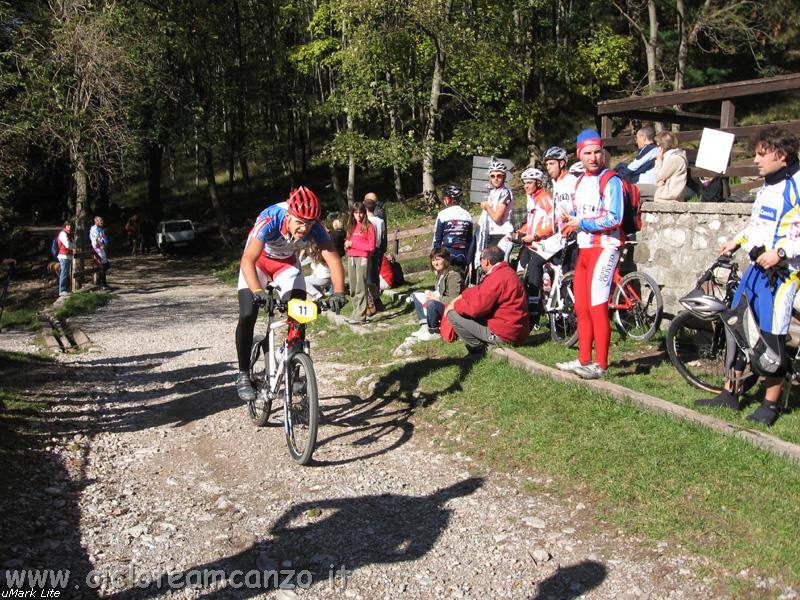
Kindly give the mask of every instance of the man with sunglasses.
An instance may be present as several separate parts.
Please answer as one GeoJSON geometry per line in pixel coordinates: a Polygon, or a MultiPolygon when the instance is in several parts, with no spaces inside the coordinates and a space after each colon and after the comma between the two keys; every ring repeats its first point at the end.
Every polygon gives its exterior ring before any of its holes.
{"type": "Polygon", "coordinates": [[[235,334],[239,371],[236,382],[237,394],[242,401],[252,401],[256,397],[249,378],[249,364],[254,328],[258,313],[256,301],[268,299],[269,295],[263,288],[269,280],[278,289],[282,299],[306,298],[306,285],[296,253],[309,242],[316,242],[321,252],[321,256],[329,268],[334,292],[330,300],[331,308],[338,313],[347,301],[344,291],[344,270],[341,259],[323,226],[319,222],[321,211],[318,197],[309,189],[302,186],[291,192],[287,202],[271,205],[262,211],[251,230],[241,259],[238,288],[239,318],[235,334]]]}

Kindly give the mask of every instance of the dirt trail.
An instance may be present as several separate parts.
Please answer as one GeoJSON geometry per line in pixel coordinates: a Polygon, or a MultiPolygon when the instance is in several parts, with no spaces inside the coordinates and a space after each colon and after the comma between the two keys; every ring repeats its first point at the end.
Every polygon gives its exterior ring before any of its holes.
{"type": "Polygon", "coordinates": [[[4,568],[71,568],[72,579],[64,597],[152,598],[169,597],[244,598],[695,598],[719,595],[719,580],[696,576],[705,562],[666,542],[648,545],[594,521],[592,507],[576,499],[524,493],[522,477],[494,474],[460,453],[446,454],[433,447],[433,432],[415,422],[413,406],[351,393],[344,384],[348,370],[360,367],[316,360],[324,415],[314,467],[300,468],[290,462],[275,414],[266,429],[252,427],[234,393],[235,354],[232,341],[237,309],[234,292],[214,281],[202,264],[148,258],[138,263],[119,260],[109,278],[119,289],[116,300],[93,316],[77,320],[97,347],[90,353],[62,358],[69,383],[43,382],[61,398],[53,413],[50,455],[17,502],[45,504],[34,529],[19,523],[18,530],[32,537],[3,552],[4,568]],[[276,590],[274,583],[299,587],[276,590]]]}

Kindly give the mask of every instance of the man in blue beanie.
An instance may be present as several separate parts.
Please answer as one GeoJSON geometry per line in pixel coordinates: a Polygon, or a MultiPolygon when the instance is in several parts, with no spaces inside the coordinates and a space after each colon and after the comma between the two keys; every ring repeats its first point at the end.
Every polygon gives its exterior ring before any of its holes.
{"type": "Polygon", "coordinates": [[[585,379],[596,379],[604,376],[608,367],[608,355],[610,340],[610,324],[608,310],[608,303],[611,285],[623,242],[621,225],[624,207],[622,182],[616,175],[606,179],[605,185],[601,185],[602,174],[606,171],[604,151],[600,134],[593,129],[586,129],[577,136],[577,154],[584,167],[584,174],[577,181],[572,212],[561,212],[562,227],[577,232],[578,252],[573,283],[579,342],[579,359],[555,365],[560,369],[573,372],[585,379]],[[593,346],[595,355],[592,361],[593,346]]]}

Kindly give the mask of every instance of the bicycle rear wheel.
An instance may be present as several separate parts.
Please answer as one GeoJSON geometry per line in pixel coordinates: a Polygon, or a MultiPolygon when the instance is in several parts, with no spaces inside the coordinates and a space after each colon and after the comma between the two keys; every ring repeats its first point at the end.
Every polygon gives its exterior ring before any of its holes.
{"type": "Polygon", "coordinates": [[[259,427],[266,425],[271,409],[272,399],[269,393],[268,368],[267,364],[268,356],[267,345],[264,336],[255,336],[251,350],[250,366],[249,370],[250,380],[256,393],[255,400],[247,402],[248,417],[259,427]]]}
{"type": "Polygon", "coordinates": [[[549,316],[551,339],[568,347],[574,346],[578,339],[577,324],[577,319],[575,314],[573,284],[574,273],[567,273],[562,277],[560,287],[561,306],[554,310],[549,312],[549,316]]]}
{"type": "Polygon", "coordinates": [[[311,460],[315,447],[319,415],[319,405],[317,384],[312,360],[307,354],[300,352],[291,356],[287,367],[285,384],[287,389],[288,401],[285,408],[285,434],[290,456],[298,464],[305,465],[311,460]]]}
{"type": "Polygon", "coordinates": [[[696,388],[716,394],[722,390],[726,374],[725,363],[728,344],[734,341],[727,339],[722,323],[718,320],[704,321],[687,310],[683,310],[673,318],[667,331],[666,346],[669,359],[684,379],[696,388]]]}
{"type": "Polygon", "coordinates": [[[612,300],[612,305],[629,307],[614,308],[614,321],[621,334],[636,340],[651,340],[658,331],[663,312],[663,300],[659,287],[652,278],[642,272],[632,272],[621,279],[615,288],[612,300]]]}

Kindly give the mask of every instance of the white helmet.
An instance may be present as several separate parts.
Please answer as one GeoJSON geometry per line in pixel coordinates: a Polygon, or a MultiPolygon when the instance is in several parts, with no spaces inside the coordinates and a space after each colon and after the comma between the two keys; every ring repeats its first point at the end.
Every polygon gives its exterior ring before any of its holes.
{"type": "Polygon", "coordinates": [[[502,172],[505,174],[507,171],[506,165],[502,162],[493,157],[490,162],[488,169],[489,173],[494,172],[502,172]]]}
{"type": "Polygon", "coordinates": [[[569,173],[576,177],[578,177],[584,174],[585,170],[583,163],[580,160],[569,167],[569,173]]]}
{"type": "Polygon", "coordinates": [[[522,171],[521,178],[524,181],[531,180],[535,180],[544,181],[544,175],[542,171],[536,168],[530,167],[522,171]]]}

